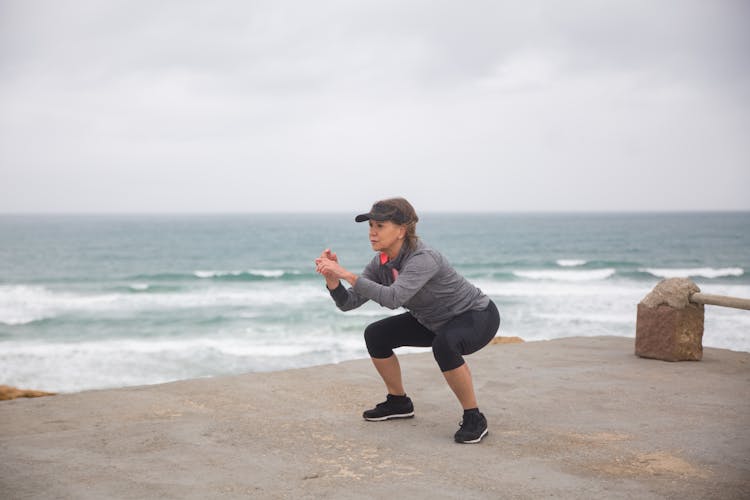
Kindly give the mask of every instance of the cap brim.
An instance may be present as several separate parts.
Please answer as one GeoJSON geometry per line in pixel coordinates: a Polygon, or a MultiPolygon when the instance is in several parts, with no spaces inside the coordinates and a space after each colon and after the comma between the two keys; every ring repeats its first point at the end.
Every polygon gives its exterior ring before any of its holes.
{"type": "Polygon", "coordinates": [[[367,213],[365,214],[361,214],[355,217],[355,222],[363,222],[371,219],[376,221],[383,222],[391,219],[381,214],[367,213]]]}

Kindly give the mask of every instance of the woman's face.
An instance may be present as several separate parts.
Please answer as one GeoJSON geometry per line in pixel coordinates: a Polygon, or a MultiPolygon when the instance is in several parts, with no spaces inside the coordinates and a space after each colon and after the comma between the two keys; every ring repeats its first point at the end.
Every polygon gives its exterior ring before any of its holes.
{"type": "Polygon", "coordinates": [[[406,231],[405,226],[396,224],[391,221],[376,221],[371,219],[369,222],[370,229],[369,234],[371,245],[374,251],[385,252],[390,258],[395,258],[401,248],[406,231]]]}

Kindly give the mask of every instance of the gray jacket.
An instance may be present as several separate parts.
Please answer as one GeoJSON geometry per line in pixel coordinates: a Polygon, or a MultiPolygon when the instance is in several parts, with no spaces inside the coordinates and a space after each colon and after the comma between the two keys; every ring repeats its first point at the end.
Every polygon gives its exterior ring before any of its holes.
{"type": "Polygon", "coordinates": [[[455,271],[443,255],[419,241],[413,249],[403,246],[400,253],[394,260],[381,264],[379,254],[366,266],[353,287],[349,288],[340,285],[330,292],[338,308],[345,311],[357,308],[369,300],[391,309],[404,307],[423,325],[434,332],[451,319],[469,310],[484,310],[489,304],[489,298],[476,287],[455,271]]]}

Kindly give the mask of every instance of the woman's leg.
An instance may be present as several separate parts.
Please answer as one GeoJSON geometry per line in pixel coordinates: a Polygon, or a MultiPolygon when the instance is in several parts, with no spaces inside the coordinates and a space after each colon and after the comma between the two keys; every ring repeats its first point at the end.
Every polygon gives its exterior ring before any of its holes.
{"type": "Polygon", "coordinates": [[[477,408],[478,404],[474,390],[471,374],[468,364],[464,362],[464,364],[457,368],[442,373],[448,384],[456,396],[464,410],[477,408]]]}
{"type": "Polygon", "coordinates": [[[403,386],[399,360],[392,350],[397,347],[408,346],[431,347],[435,334],[423,326],[409,313],[404,313],[399,315],[389,317],[371,324],[365,329],[364,335],[368,351],[374,365],[384,382],[389,394],[396,395],[405,395],[405,390],[403,386]]]}
{"type": "Polygon", "coordinates": [[[479,410],[473,386],[472,376],[468,366],[463,359],[463,355],[471,354],[485,346],[494,336],[499,326],[500,320],[499,314],[494,304],[491,302],[484,311],[472,311],[462,314],[450,321],[438,331],[433,344],[433,353],[447,382],[459,401],[464,411],[459,430],[454,434],[454,440],[459,443],[479,443],[488,432],[487,420],[479,410]]]}
{"type": "Polygon", "coordinates": [[[387,358],[382,359],[376,358],[371,358],[374,365],[384,382],[389,394],[398,396],[402,396],[406,394],[403,385],[400,365],[397,356],[394,354],[387,358]]]}
{"type": "Polygon", "coordinates": [[[437,334],[432,345],[434,355],[446,380],[464,409],[478,408],[477,402],[470,370],[462,357],[482,348],[493,338],[499,327],[500,319],[496,306],[491,301],[489,305],[484,311],[469,311],[455,318],[442,327],[437,334]]]}

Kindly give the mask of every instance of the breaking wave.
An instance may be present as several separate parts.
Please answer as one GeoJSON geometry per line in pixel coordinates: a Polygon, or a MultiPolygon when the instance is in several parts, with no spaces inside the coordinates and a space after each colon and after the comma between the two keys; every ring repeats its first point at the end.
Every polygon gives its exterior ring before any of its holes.
{"type": "Polygon", "coordinates": [[[514,275],[521,278],[536,280],[565,281],[596,281],[605,280],[615,275],[617,271],[613,268],[604,268],[606,269],[584,270],[540,270],[518,271],[513,271],[514,275]]]}
{"type": "Polygon", "coordinates": [[[716,269],[708,267],[702,268],[641,268],[639,271],[648,273],[656,277],[664,278],[683,277],[699,277],[711,279],[723,277],[735,277],[742,276],[744,272],[743,268],[733,267],[716,269]]]}
{"type": "Polygon", "coordinates": [[[586,260],[578,259],[560,259],[556,261],[558,266],[565,267],[577,267],[585,265],[587,262],[586,260]]]}

